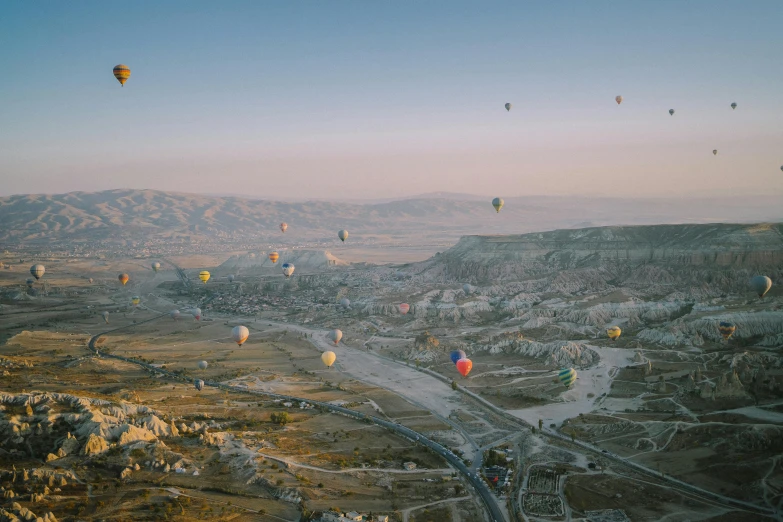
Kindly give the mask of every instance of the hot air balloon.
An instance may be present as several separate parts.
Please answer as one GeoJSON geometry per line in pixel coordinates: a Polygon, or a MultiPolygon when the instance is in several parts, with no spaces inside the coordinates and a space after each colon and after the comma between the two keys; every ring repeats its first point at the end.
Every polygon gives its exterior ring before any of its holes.
{"type": "Polygon", "coordinates": [[[783,165],[781,165],[780,170],[783,171],[783,165]]]}
{"type": "Polygon", "coordinates": [[[670,109],[669,112],[669,114],[673,116],[673,115],[675,112],[675,110],[674,109],[670,109]]]}
{"type": "Polygon", "coordinates": [[[286,278],[288,278],[294,273],[295,269],[295,268],[294,264],[290,263],[284,263],[282,266],[282,271],[286,278]]]}
{"type": "Polygon", "coordinates": [[[752,288],[758,295],[761,299],[768,292],[772,285],[772,281],[769,277],[765,276],[758,275],[753,277],[750,282],[752,288]]]}
{"type": "Polygon", "coordinates": [[[208,271],[204,270],[199,273],[199,279],[203,282],[205,285],[210,278],[210,274],[208,271]]]}
{"type": "Polygon", "coordinates": [[[200,308],[195,308],[191,310],[191,315],[196,319],[194,320],[200,321],[202,314],[202,312],[200,308]]]}
{"type": "Polygon", "coordinates": [[[399,310],[402,315],[406,315],[408,312],[411,306],[406,303],[401,303],[398,308],[399,308],[399,310]]]}
{"type": "Polygon", "coordinates": [[[463,377],[467,377],[470,372],[472,368],[472,360],[465,358],[461,358],[456,363],[456,367],[458,371],[463,377]]]}
{"type": "Polygon", "coordinates": [[[621,329],[617,326],[613,326],[607,329],[607,334],[610,339],[614,341],[615,340],[620,337],[621,333],[621,329]]]}
{"type": "Polygon", "coordinates": [[[109,313],[108,311],[104,311],[102,314],[104,320],[108,325],[109,321],[109,313]]]}
{"type": "Polygon", "coordinates": [[[118,64],[113,69],[113,73],[116,79],[120,82],[123,87],[125,83],[129,77],[131,73],[130,69],[125,64],[118,64]]]}
{"type": "Polygon", "coordinates": [[[512,107],[512,104],[510,103],[505,103],[505,109],[508,111],[510,111],[512,107]]]}
{"type": "Polygon", "coordinates": [[[471,285],[470,285],[466,283],[466,284],[463,285],[463,290],[466,296],[470,294],[472,289],[471,285]]]}
{"type": "Polygon", "coordinates": [[[711,152],[713,152],[713,155],[717,155],[718,151],[719,150],[715,149],[711,152]]]}
{"type": "Polygon", "coordinates": [[[328,338],[332,341],[335,346],[337,346],[342,338],[343,334],[341,330],[337,329],[334,329],[329,333],[328,338]]]}
{"type": "Polygon", "coordinates": [[[492,200],[492,205],[495,209],[498,214],[504,204],[504,200],[498,197],[497,197],[492,200]]]}
{"type": "Polygon", "coordinates": [[[208,366],[208,362],[204,360],[203,360],[198,363],[198,368],[202,370],[206,370],[208,366]]]}
{"type": "Polygon", "coordinates": [[[132,304],[135,308],[136,305],[137,307],[140,302],[140,297],[138,296],[133,296],[131,300],[132,304]]]}
{"type": "Polygon", "coordinates": [[[624,98],[620,95],[619,95],[615,97],[615,100],[618,105],[622,103],[623,99],[624,98]]]}
{"type": "Polygon", "coordinates": [[[338,236],[341,241],[344,242],[348,237],[349,236],[348,231],[343,229],[338,232],[338,236]]]}
{"type": "Polygon", "coordinates": [[[201,391],[203,390],[205,384],[203,380],[197,379],[195,380],[194,381],[194,385],[196,389],[196,390],[201,391]]]}
{"type": "Polygon", "coordinates": [[[736,330],[736,326],[733,323],[725,321],[720,321],[718,328],[720,333],[724,340],[728,340],[736,330]]]}
{"type": "Polygon", "coordinates": [[[228,277],[227,278],[229,283],[231,283],[235,280],[235,276],[233,275],[228,275],[228,277]]]}
{"type": "Polygon", "coordinates": [[[322,361],[327,367],[331,368],[334,363],[336,359],[336,354],[332,351],[327,351],[323,353],[321,357],[322,361]]]}
{"type": "Polygon", "coordinates": [[[32,288],[34,286],[35,282],[35,280],[31,278],[29,278],[26,280],[26,284],[28,288],[32,288]]]}
{"type": "Polygon", "coordinates": [[[461,359],[465,359],[467,358],[466,353],[462,350],[455,350],[450,353],[450,358],[453,364],[455,364],[461,359]]]}
{"type": "Polygon", "coordinates": [[[347,298],[343,298],[340,302],[340,304],[343,308],[348,309],[350,308],[351,303],[349,299],[347,298]]]}
{"type": "Polygon", "coordinates": [[[274,251],[268,255],[268,258],[273,262],[271,263],[275,264],[279,258],[279,256],[278,252],[274,251]]]}
{"type": "Polygon", "coordinates": [[[567,369],[563,369],[559,371],[558,375],[558,379],[561,383],[567,387],[570,387],[575,381],[577,377],[577,373],[572,367],[567,369]]]}
{"type": "Polygon", "coordinates": [[[92,284],[94,280],[92,279],[94,278],[89,278],[88,280],[90,284],[92,284]]]}
{"type": "Polygon", "coordinates": [[[129,275],[124,273],[118,275],[118,279],[122,284],[123,286],[127,283],[129,279],[129,275]]]}
{"type": "Polygon", "coordinates": [[[287,223],[283,222],[280,224],[280,228],[283,233],[285,233],[288,227],[287,223]]]}
{"type": "Polygon", "coordinates": [[[731,107],[733,110],[736,109],[737,105],[736,102],[732,102],[734,103],[731,103],[731,107]]]}
{"type": "Polygon", "coordinates": [[[246,341],[249,335],[249,330],[245,326],[239,325],[232,328],[232,338],[240,347],[246,341]]]}
{"type": "Polygon", "coordinates": [[[45,268],[44,265],[40,264],[36,264],[36,265],[31,266],[30,271],[31,275],[37,280],[38,280],[43,276],[45,272],[45,268]]]}
{"type": "Polygon", "coordinates": [[[172,310],[169,315],[172,319],[176,320],[180,318],[181,314],[179,310],[175,309],[176,310],[172,310]]]}
{"type": "Polygon", "coordinates": [[[155,271],[153,272],[158,272],[161,266],[159,262],[154,262],[151,264],[151,268],[155,271]]]}

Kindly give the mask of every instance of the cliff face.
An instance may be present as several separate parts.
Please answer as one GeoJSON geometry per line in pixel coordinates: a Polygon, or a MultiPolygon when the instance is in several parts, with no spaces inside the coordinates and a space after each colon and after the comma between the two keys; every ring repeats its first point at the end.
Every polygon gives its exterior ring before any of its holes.
{"type": "Polygon", "coordinates": [[[775,279],[783,262],[782,224],[710,224],[706,225],[669,225],[591,228],[509,236],[468,236],[436,259],[440,261],[427,271],[442,270],[446,279],[483,284],[514,281],[526,283],[524,291],[535,293],[545,291],[576,293],[583,291],[599,291],[613,286],[646,287],[668,286],[670,292],[675,286],[697,284],[732,291],[746,285],[749,277],[757,273],[764,273],[775,279]]]}

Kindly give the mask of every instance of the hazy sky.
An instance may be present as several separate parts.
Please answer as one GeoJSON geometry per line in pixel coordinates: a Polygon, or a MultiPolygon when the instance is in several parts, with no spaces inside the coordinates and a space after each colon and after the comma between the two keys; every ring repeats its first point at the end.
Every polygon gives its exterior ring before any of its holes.
{"type": "Polygon", "coordinates": [[[0,1],[0,195],[128,187],[212,193],[241,193],[271,197],[386,197],[434,191],[466,192],[506,196],[533,194],[606,194],[652,196],[695,191],[704,194],[783,193],[783,0],[698,0],[510,2],[414,1],[217,1],[80,2],[0,1]],[[123,89],[111,74],[117,63],[127,64],[133,73],[123,89]],[[618,108],[613,99],[619,93],[626,99],[618,108]],[[505,101],[515,104],[510,114],[503,107],[505,101]]]}

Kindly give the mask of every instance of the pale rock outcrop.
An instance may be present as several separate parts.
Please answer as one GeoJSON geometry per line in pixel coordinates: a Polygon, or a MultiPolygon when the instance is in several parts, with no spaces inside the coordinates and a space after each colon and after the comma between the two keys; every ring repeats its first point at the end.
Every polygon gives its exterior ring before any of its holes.
{"type": "Polygon", "coordinates": [[[107,450],[108,450],[109,446],[106,440],[102,437],[91,433],[86,443],[82,449],[81,454],[84,455],[92,455],[102,453],[107,450]]]}

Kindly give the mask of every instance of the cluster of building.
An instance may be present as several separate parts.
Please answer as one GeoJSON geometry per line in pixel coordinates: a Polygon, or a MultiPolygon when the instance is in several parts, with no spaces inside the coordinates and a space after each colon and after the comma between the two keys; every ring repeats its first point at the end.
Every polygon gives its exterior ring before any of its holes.
{"type": "Polygon", "coordinates": [[[347,513],[341,513],[333,511],[328,511],[321,514],[320,522],[389,522],[389,515],[372,515],[362,514],[355,511],[345,512],[347,513]]]}

